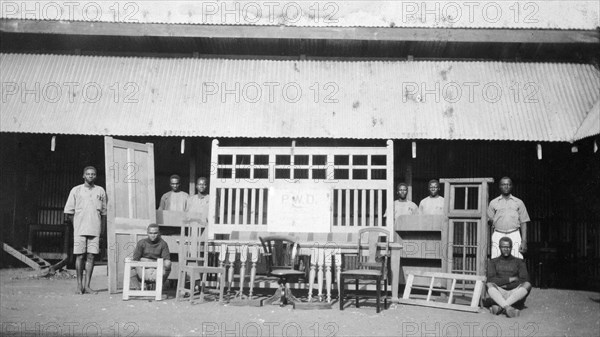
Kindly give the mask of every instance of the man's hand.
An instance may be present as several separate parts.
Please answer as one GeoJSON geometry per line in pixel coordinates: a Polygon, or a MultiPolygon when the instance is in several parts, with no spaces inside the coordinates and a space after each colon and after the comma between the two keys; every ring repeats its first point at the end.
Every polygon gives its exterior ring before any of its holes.
{"type": "Polygon", "coordinates": [[[519,252],[523,254],[523,253],[527,253],[527,245],[526,241],[521,241],[520,248],[519,247],[519,252]]]}
{"type": "Polygon", "coordinates": [[[513,277],[509,277],[509,282],[511,283],[519,280],[518,277],[514,276],[513,277]]]}

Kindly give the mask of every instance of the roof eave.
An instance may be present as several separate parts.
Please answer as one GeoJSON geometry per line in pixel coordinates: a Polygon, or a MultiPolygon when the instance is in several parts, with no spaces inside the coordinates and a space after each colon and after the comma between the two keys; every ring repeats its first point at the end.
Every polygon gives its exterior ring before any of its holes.
{"type": "Polygon", "coordinates": [[[161,23],[129,23],[107,22],[30,20],[2,18],[0,22],[0,31],[6,33],[53,34],[72,35],[126,36],[210,38],[279,39],[347,40],[402,41],[432,41],[499,43],[531,43],[596,44],[600,43],[600,30],[549,29],[449,28],[389,27],[307,27],[285,26],[247,25],[169,24],[161,23]]]}

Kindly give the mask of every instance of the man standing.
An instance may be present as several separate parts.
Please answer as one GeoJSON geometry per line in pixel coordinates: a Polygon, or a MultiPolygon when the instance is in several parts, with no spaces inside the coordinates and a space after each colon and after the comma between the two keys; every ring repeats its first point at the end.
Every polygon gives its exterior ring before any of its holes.
{"type": "Polygon", "coordinates": [[[526,299],[532,288],[528,278],[528,273],[524,261],[511,255],[512,245],[512,240],[507,237],[501,237],[499,244],[501,256],[488,261],[487,272],[487,282],[488,294],[495,303],[490,307],[490,311],[496,315],[504,313],[509,317],[518,317],[526,299]]]}
{"type": "Polygon", "coordinates": [[[419,213],[426,215],[444,215],[444,198],[438,195],[440,189],[438,181],[434,179],[429,181],[428,186],[430,195],[421,201],[419,205],[419,213]]]}
{"type": "MultiPolygon", "coordinates": [[[[150,224],[147,228],[147,233],[148,237],[139,241],[138,242],[134,251],[132,259],[134,261],[151,262],[162,258],[164,263],[163,284],[166,282],[171,270],[170,252],[167,244],[160,236],[159,226],[156,224],[150,224]]],[[[145,281],[156,282],[156,269],[152,268],[146,268],[144,275],[145,281]]],[[[137,281],[141,278],[142,272],[142,267],[136,267],[136,276],[135,281],[137,281]]]]}
{"type": "Polygon", "coordinates": [[[196,182],[196,186],[197,194],[189,197],[187,202],[185,212],[200,213],[201,219],[208,221],[209,197],[207,192],[208,183],[207,178],[203,177],[199,177],[196,182]]]}
{"type": "Polygon", "coordinates": [[[93,272],[95,254],[99,254],[100,236],[105,232],[106,226],[106,211],[107,200],[105,191],[102,187],[94,185],[97,175],[97,170],[92,166],[86,166],[83,171],[84,184],[75,187],[71,189],[67,202],[64,208],[64,212],[67,216],[67,220],[73,223],[74,231],[74,247],[73,252],[76,256],[76,269],[78,286],[76,292],[78,294],[88,293],[93,294],[98,293],[90,288],[91,277],[93,272]],[[84,257],[86,257],[85,264],[85,283],[83,283],[84,257]]]}
{"type": "Polygon", "coordinates": [[[488,221],[492,222],[492,258],[500,256],[499,243],[500,238],[505,236],[511,238],[513,245],[512,255],[519,258],[524,258],[521,254],[526,252],[527,248],[526,244],[527,234],[527,223],[530,219],[525,206],[521,200],[511,195],[512,187],[512,180],[508,177],[502,177],[499,184],[501,195],[491,201],[487,211],[488,221]]]}
{"type": "Polygon", "coordinates": [[[408,190],[408,185],[404,183],[399,183],[397,186],[397,192],[399,199],[394,201],[394,219],[401,215],[414,215],[418,213],[418,207],[413,201],[407,200],[408,190]]]}
{"type": "Polygon", "coordinates": [[[180,177],[177,175],[172,175],[170,178],[170,183],[171,191],[164,194],[161,198],[158,210],[181,211],[185,211],[187,200],[189,196],[187,193],[180,190],[180,177]]]}

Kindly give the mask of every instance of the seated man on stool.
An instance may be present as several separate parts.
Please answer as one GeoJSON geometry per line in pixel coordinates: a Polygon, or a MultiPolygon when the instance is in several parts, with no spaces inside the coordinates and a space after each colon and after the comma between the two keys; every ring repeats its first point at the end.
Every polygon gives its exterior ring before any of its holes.
{"type": "Polygon", "coordinates": [[[487,270],[487,280],[488,296],[496,303],[491,306],[490,311],[496,315],[503,313],[508,317],[518,317],[520,313],[519,309],[523,308],[525,300],[531,290],[531,285],[528,278],[528,274],[524,260],[512,256],[511,252],[513,243],[509,237],[502,237],[499,241],[499,248],[502,256],[489,260],[487,270]]]}
{"type": "MultiPolygon", "coordinates": [[[[165,283],[171,270],[170,252],[167,243],[160,237],[159,226],[156,224],[150,224],[147,228],[147,233],[148,237],[139,241],[136,246],[132,259],[134,261],[151,262],[156,261],[161,257],[164,261],[163,285],[165,283]]],[[[156,281],[156,268],[146,268],[144,275],[145,281],[154,282],[156,281]]],[[[136,267],[136,273],[135,277],[132,276],[131,281],[135,288],[139,288],[138,280],[141,280],[142,271],[142,267],[136,267]]]]}

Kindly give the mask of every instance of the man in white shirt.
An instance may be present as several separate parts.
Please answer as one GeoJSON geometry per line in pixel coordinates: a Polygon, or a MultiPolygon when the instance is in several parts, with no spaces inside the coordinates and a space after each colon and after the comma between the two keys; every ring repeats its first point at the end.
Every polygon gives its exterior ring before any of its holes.
{"type": "Polygon", "coordinates": [[[97,172],[96,168],[92,166],[84,167],[83,174],[84,184],[79,185],[71,189],[66,203],[64,209],[68,221],[73,223],[74,231],[74,247],[73,252],[76,257],[76,270],[78,286],[76,292],[78,294],[96,294],[97,292],[90,287],[91,277],[93,272],[95,255],[99,254],[100,250],[100,237],[106,228],[107,199],[105,190],[101,187],[94,184],[97,176],[97,172]],[[83,278],[84,264],[85,266],[85,284],[83,278]]]}
{"type": "Polygon", "coordinates": [[[438,181],[434,179],[429,181],[428,186],[430,195],[426,198],[421,201],[419,205],[419,213],[425,215],[441,215],[445,214],[444,209],[444,198],[438,194],[440,189],[438,181]]]}
{"type": "Polygon", "coordinates": [[[208,221],[209,199],[208,190],[208,180],[204,177],[199,177],[196,182],[196,186],[197,194],[193,195],[188,198],[185,211],[187,212],[198,213],[200,214],[201,219],[208,221]]]}
{"type": "Polygon", "coordinates": [[[418,213],[418,206],[413,202],[407,199],[408,191],[408,185],[404,183],[399,183],[397,186],[397,193],[399,197],[398,199],[394,201],[394,219],[401,215],[414,215],[418,213]]]}

